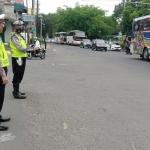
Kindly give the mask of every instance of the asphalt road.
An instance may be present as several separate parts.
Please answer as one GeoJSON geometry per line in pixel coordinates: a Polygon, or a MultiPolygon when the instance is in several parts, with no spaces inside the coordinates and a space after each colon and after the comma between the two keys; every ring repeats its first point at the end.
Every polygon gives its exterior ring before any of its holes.
{"type": "Polygon", "coordinates": [[[45,60],[35,59],[27,61],[27,66],[24,78],[21,86],[21,90],[26,92],[28,98],[25,100],[18,100],[13,98],[11,93],[12,91],[12,71],[10,66],[9,69],[9,79],[10,81],[6,89],[6,98],[2,113],[4,117],[8,116],[11,117],[11,121],[3,124],[8,126],[11,128],[6,132],[0,132],[0,150],[150,150],[150,83],[150,62],[146,62],[141,60],[138,55],[127,55],[123,52],[117,52],[109,51],[105,52],[97,51],[93,51],[90,49],[84,49],[74,46],[61,45],[51,44],[47,52],[45,60]]]}

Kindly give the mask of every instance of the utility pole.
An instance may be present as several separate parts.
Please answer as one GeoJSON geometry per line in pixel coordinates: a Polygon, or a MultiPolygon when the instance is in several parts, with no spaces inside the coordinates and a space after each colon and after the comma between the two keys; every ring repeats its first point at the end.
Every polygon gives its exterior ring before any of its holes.
{"type": "Polygon", "coordinates": [[[40,19],[41,21],[41,25],[40,34],[41,39],[42,37],[42,24],[43,26],[42,15],[40,19]]]}
{"type": "Polygon", "coordinates": [[[122,0],[123,8],[124,10],[125,6],[125,0],[122,0]]]}
{"type": "MultiPolygon", "coordinates": [[[[35,0],[32,0],[32,15],[35,15],[35,0]]],[[[36,35],[36,31],[33,31],[33,37],[37,36],[36,35]]]]}
{"type": "MultiPolygon", "coordinates": [[[[30,29],[29,28],[25,28],[27,29],[27,44],[30,44],[30,29]]],[[[26,0],[27,13],[28,15],[28,0],[26,0]]]]}
{"type": "Polygon", "coordinates": [[[39,31],[38,33],[39,30],[39,23],[38,19],[39,13],[39,0],[37,0],[37,8],[36,21],[36,32],[38,36],[39,34],[38,35],[39,31]]]}

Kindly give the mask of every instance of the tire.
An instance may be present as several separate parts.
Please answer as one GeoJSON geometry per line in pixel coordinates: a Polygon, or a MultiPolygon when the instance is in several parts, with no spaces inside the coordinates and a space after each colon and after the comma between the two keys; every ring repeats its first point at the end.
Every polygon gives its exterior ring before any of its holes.
{"type": "Polygon", "coordinates": [[[41,59],[45,59],[46,55],[45,56],[45,52],[40,52],[40,57],[41,59]]]}
{"type": "Polygon", "coordinates": [[[126,51],[125,51],[127,55],[128,53],[127,49],[126,51]]]}
{"type": "Polygon", "coordinates": [[[107,51],[107,48],[104,50],[107,51]]]}
{"type": "Polygon", "coordinates": [[[95,47],[96,51],[98,50],[96,46],[96,49],[95,47]]]}
{"type": "Polygon", "coordinates": [[[84,49],[84,46],[83,47],[84,49]]]}
{"type": "Polygon", "coordinates": [[[30,60],[32,59],[32,54],[33,53],[29,52],[27,54],[27,59],[30,60]]]}
{"type": "Polygon", "coordinates": [[[147,48],[145,48],[143,52],[142,58],[147,61],[149,60],[149,53],[147,48]]]}

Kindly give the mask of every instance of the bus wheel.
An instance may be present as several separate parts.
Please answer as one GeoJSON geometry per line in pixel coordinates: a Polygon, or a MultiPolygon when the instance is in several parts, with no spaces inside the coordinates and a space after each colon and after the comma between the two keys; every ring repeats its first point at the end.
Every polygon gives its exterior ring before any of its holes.
{"type": "Polygon", "coordinates": [[[147,48],[145,48],[143,52],[142,58],[147,61],[149,60],[149,53],[147,48]]]}

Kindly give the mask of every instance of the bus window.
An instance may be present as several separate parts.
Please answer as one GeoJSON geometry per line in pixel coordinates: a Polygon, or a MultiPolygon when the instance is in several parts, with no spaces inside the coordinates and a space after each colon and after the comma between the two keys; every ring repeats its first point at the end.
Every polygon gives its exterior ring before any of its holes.
{"type": "Polygon", "coordinates": [[[146,19],[145,22],[143,29],[144,30],[150,30],[150,19],[146,19]]]}
{"type": "Polygon", "coordinates": [[[144,29],[144,24],[145,24],[143,19],[140,23],[140,31],[143,31],[144,29]]]}

